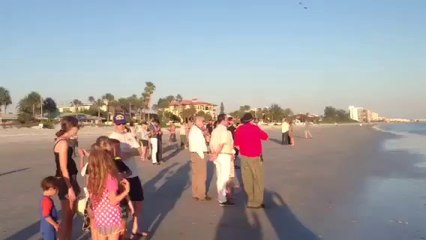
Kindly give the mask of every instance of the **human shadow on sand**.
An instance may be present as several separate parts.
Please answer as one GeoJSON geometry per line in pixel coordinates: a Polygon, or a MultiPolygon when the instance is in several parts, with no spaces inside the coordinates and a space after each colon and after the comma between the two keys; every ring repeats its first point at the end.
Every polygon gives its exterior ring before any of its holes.
{"type": "Polygon", "coordinates": [[[155,233],[159,226],[166,217],[170,211],[174,209],[176,204],[185,190],[190,186],[189,176],[190,172],[190,161],[180,166],[176,169],[174,169],[178,164],[176,163],[164,169],[155,177],[143,185],[146,197],[144,204],[144,211],[142,217],[144,223],[143,227],[149,230],[151,239],[155,239],[155,233]],[[160,186],[157,184],[162,182],[165,182],[160,186]],[[145,226],[149,224],[149,228],[145,226]]]}
{"type": "MultiPolygon", "coordinates": [[[[230,240],[237,239],[254,240],[267,239],[263,232],[262,225],[264,224],[261,219],[263,219],[265,214],[273,228],[278,239],[319,240],[319,238],[310,230],[302,224],[285,203],[283,199],[278,193],[271,191],[265,191],[265,199],[266,209],[247,209],[242,201],[238,199],[237,206],[229,207],[224,208],[223,214],[217,227],[215,240],[230,240]]],[[[240,198],[244,194],[239,194],[238,198],[240,198]]]]}

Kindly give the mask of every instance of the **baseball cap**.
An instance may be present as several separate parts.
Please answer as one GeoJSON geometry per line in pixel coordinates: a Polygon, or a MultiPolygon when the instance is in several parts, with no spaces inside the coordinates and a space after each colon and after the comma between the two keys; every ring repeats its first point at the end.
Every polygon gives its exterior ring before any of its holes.
{"type": "Polygon", "coordinates": [[[115,115],[114,116],[113,120],[114,124],[118,125],[122,125],[127,124],[127,121],[124,115],[120,113],[119,113],[115,115]]]}

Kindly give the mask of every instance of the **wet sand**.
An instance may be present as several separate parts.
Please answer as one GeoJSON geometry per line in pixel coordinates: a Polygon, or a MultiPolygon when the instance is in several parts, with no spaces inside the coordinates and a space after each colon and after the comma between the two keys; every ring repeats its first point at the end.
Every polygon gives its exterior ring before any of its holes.
{"type": "MultiPolygon", "coordinates": [[[[365,239],[426,239],[426,192],[425,188],[426,170],[418,166],[425,161],[424,156],[401,151],[385,151],[381,146],[388,139],[397,139],[393,135],[375,131],[371,127],[343,126],[312,127],[314,139],[308,140],[297,136],[295,147],[279,145],[281,137],[278,129],[269,129],[271,140],[264,145],[265,170],[266,174],[265,210],[249,210],[244,207],[245,195],[237,190],[235,207],[220,208],[215,200],[210,202],[195,202],[191,199],[189,153],[185,151],[176,152],[165,146],[166,163],[160,166],[154,166],[147,162],[140,164],[146,199],[143,225],[152,231],[154,239],[166,240],[171,239],[266,239],[334,239],[338,240],[365,239]]],[[[54,173],[51,131],[40,130],[30,135],[14,136],[0,134],[0,176],[1,202],[0,229],[1,239],[38,239],[39,201],[40,197],[39,182],[41,178],[54,173]]],[[[108,133],[109,129],[88,129],[82,129],[80,138],[81,146],[87,146],[99,135],[108,133]]],[[[77,218],[73,239],[89,239],[88,234],[81,233],[81,221],[77,218]]],[[[210,196],[215,198],[214,167],[209,163],[210,196]]],[[[302,128],[296,130],[297,135],[302,136],[302,128]]]]}

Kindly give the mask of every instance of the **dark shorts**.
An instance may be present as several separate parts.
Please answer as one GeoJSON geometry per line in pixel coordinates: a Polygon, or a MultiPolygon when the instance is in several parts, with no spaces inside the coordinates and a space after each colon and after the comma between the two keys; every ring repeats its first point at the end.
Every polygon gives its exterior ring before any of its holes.
{"type": "Polygon", "coordinates": [[[147,147],[149,143],[148,140],[141,140],[141,143],[143,147],[147,147]]]}
{"type": "Polygon", "coordinates": [[[127,178],[130,184],[130,188],[129,197],[131,201],[144,201],[144,194],[141,182],[139,178],[140,177],[133,177],[131,178],[127,178]]]}
{"type": "MultiPolygon", "coordinates": [[[[58,196],[60,200],[67,200],[68,198],[68,188],[64,179],[65,178],[60,177],[59,179],[58,177],[58,196]]],[[[70,178],[71,185],[74,191],[76,196],[77,196],[80,194],[81,190],[79,185],[76,179],[76,175],[72,175],[70,178]]]]}

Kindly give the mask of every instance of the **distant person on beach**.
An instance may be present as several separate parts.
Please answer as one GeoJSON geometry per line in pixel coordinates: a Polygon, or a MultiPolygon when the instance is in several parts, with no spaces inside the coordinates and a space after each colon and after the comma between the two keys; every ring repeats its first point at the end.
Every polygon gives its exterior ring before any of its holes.
{"type": "Polygon", "coordinates": [[[216,167],[217,184],[218,199],[220,206],[230,206],[235,204],[231,200],[227,198],[227,187],[230,180],[231,174],[231,168],[233,168],[233,161],[232,161],[235,156],[234,143],[231,132],[227,130],[228,124],[227,118],[226,114],[219,114],[217,121],[217,126],[212,132],[210,144],[211,156],[210,156],[216,167]]]}
{"type": "Polygon", "coordinates": [[[160,165],[159,153],[160,149],[159,148],[160,144],[159,141],[159,137],[161,130],[159,125],[159,121],[157,119],[153,119],[149,127],[149,132],[151,148],[151,156],[152,164],[156,165],[160,165]]]}
{"type": "Polygon", "coordinates": [[[310,126],[312,123],[307,119],[305,122],[305,130],[304,128],[305,139],[309,139],[308,138],[312,139],[312,135],[310,131],[310,126]]]}
{"type": "Polygon", "coordinates": [[[108,138],[120,140],[120,147],[121,157],[125,164],[128,166],[132,173],[127,179],[130,184],[130,189],[129,196],[134,208],[133,222],[131,234],[131,239],[136,239],[140,236],[145,236],[148,234],[144,232],[140,233],[139,230],[141,216],[143,207],[144,195],[142,184],[139,175],[138,162],[140,162],[135,159],[138,155],[142,159],[142,154],[141,149],[139,144],[132,134],[126,132],[125,126],[127,122],[123,114],[116,114],[114,117],[114,126],[115,124],[114,132],[108,138]]]}
{"type": "Polygon", "coordinates": [[[56,177],[50,176],[43,179],[41,183],[41,187],[43,192],[43,195],[41,201],[41,211],[40,230],[43,240],[57,240],[57,233],[59,229],[58,216],[57,210],[56,210],[54,202],[52,198],[53,197],[58,194],[58,190],[57,181],[56,177]]]}
{"type": "Polygon", "coordinates": [[[282,121],[281,131],[282,133],[282,145],[288,145],[289,143],[289,134],[290,126],[287,120],[287,119],[284,118],[282,121]]]}
{"type": "Polygon", "coordinates": [[[173,145],[177,142],[176,131],[176,126],[173,121],[172,123],[171,121],[170,125],[169,129],[168,129],[170,133],[169,140],[168,146],[173,145]]]}
{"type": "Polygon", "coordinates": [[[60,124],[61,128],[56,134],[57,138],[54,148],[54,153],[56,168],[56,173],[58,188],[58,196],[60,201],[61,201],[62,217],[58,234],[59,239],[71,240],[73,224],[73,220],[76,210],[77,197],[81,191],[77,181],[77,176],[78,170],[75,162],[73,159],[73,148],[69,145],[70,137],[76,135],[78,131],[78,122],[77,118],[71,116],[67,116],[62,119],[60,124]],[[71,130],[74,133],[70,133],[71,130]]]}
{"type": "Polygon", "coordinates": [[[149,136],[148,125],[146,122],[142,122],[141,126],[138,130],[137,135],[139,139],[141,147],[142,157],[142,161],[144,161],[148,160],[149,146],[149,136]]]}
{"type": "Polygon", "coordinates": [[[187,132],[188,132],[187,128],[188,126],[187,121],[186,121],[182,123],[179,130],[180,140],[180,145],[182,149],[187,149],[188,147],[187,132]]]}
{"type": "Polygon", "coordinates": [[[204,123],[204,118],[200,116],[196,116],[194,125],[191,128],[188,135],[189,145],[189,150],[191,154],[192,183],[192,195],[194,199],[200,201],[211,200],[206,191],[207,171],[207,163],[206,156],[207,158],[208,149],[206,144],[206,140],[203,133],[204,123]]]}
{"type": "Polygon", "coordinates": [[[291,146],[295,146],[295,142],[294,129],[294,122],[293,120],[289,120],[289,137],[291,146]]]}
{"type": "Polygon", "coordinates": [[[262,141],[268,140],[268,135],[256,125],[253,122],[253,117],[251,113],[245,113],[241,120],[243,125],[237,128],[235,135],[235,146],[240,149],[241,161],[241,167],[244,189],[248,197],[247,208],[264,208],[264,172],[262,152],[262,141]]]}

